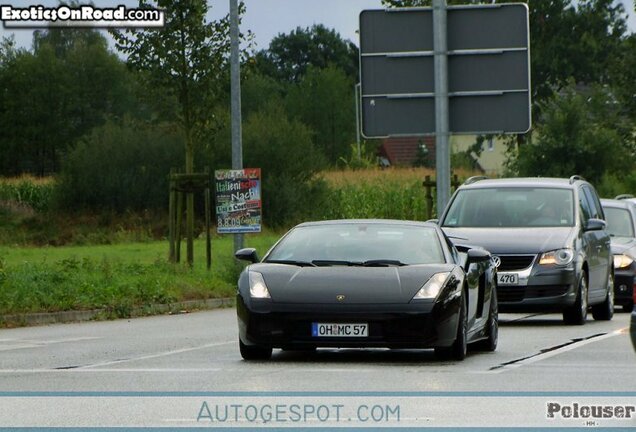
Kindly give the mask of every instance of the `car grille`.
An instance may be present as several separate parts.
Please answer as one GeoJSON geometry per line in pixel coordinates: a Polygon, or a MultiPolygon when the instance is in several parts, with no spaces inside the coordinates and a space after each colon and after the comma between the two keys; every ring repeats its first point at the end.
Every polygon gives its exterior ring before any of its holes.
{"type": "Polygon", "coordinates": [[[501,260],[501,264],[498,268],[498,271],[506,271],[521,270],[529,267],[533,262],[535,258],[535,255],[498,255],[501,260]]]}
{"type": "Polygon", "coordinates": [[[498,301],[507,303],[514,302],[519,302],[525,299],[532,299],[539,298],[560,296],[566,293],[568,289],[568,285],[538,285],[534,286],[497,286],[498,301]]]}

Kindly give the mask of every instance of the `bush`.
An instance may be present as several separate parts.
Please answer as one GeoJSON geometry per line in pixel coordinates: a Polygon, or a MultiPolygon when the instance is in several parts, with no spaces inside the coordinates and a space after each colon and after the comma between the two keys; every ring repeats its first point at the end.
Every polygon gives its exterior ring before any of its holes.
{"type": "Polygon", "coordinates": [[[262,171],[263,220],[269,226],[274,227],[289,226],[311,217],[326,191],[324,184],[312,177],[324,166],[324,157],[313,145],[309,129],[298,121],[288,119],[280,105],[270,104],[267,107],[249,116],[244,127],[244,167],[260,167],[262,171]]]}
{"type": "Polygon", "coordinates": [[[103,126],[95,129],[80,141],[74,150],[70,152],[63,165],[59,183],[57,200],[58,205],[66,209],[122,212],[126,210],[158,209],[167,208],[168,198],[168,175],[172,167],[181,166],[183,158],[183,142],[179,134],[172,129],[162,128],[141,123],[129,122],[118,123],[109,122],[103,126]]]}

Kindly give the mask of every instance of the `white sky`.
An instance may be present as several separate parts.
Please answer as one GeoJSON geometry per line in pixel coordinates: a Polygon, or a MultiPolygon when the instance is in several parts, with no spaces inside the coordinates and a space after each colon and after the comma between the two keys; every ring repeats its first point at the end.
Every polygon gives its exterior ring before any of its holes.
{"type": "MultiPolygon", "coordinates": [[[[287,33],[299,26],[306,27],[316,24],[323,24],[327,27],[335,29],[344,38],[358,44],[358,38],[356,32],[358,28],[358,16],[361,10],[381,8],[381,0],[245,0],[247,11],[242,24],[242,30],[250,29],[254,32],[257,45],[256,49],[266,49],[271,39],[279,33],[287,33]]],[[[9,31],[0,25],[0,37],[15,33],[16,41],[19,46],[27,48],[31,46],[32,32],[28,30],[9,31]]],[[[229,0],[208,0],[211,10],[210,15],[214,18],[227,14],[229,10],[229,0]]],[[[11,4],[18,7],[24,7],[28,5],[35,5],[54,6],[58,4],[57,0],[24,1],[6,0],[1,4],[11,4]]],[[[628,26],[631,32],[636,32],[636,17],[633,0],[620,0],[629,14],[628,26]]],[[[134,0],[116,0],[112,1],[92,0],[97,7],[112,7],[121,3],[133,8],[138,2],[134,0]]]]}

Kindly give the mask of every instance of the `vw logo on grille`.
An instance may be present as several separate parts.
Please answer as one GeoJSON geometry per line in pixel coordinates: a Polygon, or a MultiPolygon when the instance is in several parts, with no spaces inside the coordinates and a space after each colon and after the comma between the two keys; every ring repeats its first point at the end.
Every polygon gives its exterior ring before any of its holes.
{"type": "Polygon", "coordinates": [[[344,295],[338,295],[337,294],[336,299],[340,302],[344,301],[345,297],[344,295]]]}
{"type": "Polygon", "coordinates": [[[495,266],[497,269],[501,264],[501,258],[495,255],[492,255],[492,259],[495,266]]]}

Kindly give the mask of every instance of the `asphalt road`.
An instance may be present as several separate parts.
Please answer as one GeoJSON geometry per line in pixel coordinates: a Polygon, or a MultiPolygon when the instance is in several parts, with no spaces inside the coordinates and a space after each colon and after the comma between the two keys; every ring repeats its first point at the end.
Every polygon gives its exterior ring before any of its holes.
{"type": "Polygon", "coordinates": [[[20,391],[167,392],[201,391],[206,392],[231,391],[562,391],[634,391],[636,387],[636,356],[629,337],[629,314],[617,313],[611,322],[597,322],[590,318],[585,326],[564,326],[559,315],[501,314],[499,349],[493,353],[472,352],[463,362],[437,360],[431,350],[322,350],[309,354],[292,353],[275,350],[271,361],[247,362],[242,360],[238,351],[236,315],[232,308],[205,312],[104,322],[93,322],[0,330],[0,392],[20,391]]]}

